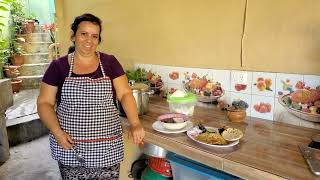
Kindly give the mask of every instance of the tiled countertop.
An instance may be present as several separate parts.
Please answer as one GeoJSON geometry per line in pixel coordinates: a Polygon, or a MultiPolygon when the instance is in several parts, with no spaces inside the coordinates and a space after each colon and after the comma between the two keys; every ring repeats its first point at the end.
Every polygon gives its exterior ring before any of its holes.
{"type": "Polygon", "coordinates": [[[311,136],[320,132],[319,130],[305,128],[282,123],[256,119],[255,118],[247,119],[245,123],[232,123],[228,121],[224,112],[214,108],[210,108],[196,107],[192,120],[195,124],[200,120],[205,126],[222,127],[226,125],[240,129],[245,133],[239,144],[233,150],[219,150],[202,146],[188,138],[186,133],[172,134],[166,134],[155,131],[152,127],[152,124],[159,115],[170,112],[166,101],[157,97],[151,97],[149,104],[149,112],[145,115],[139,117],[145,127],[146,133],[145,141],[162,147],[170,151],[202,163],[214,168],[219,169],[237,176],[247,179],[313,179],[320,178],[312,174],[302,156],[297,144],[307,144],[311,142],[311,136]]]}

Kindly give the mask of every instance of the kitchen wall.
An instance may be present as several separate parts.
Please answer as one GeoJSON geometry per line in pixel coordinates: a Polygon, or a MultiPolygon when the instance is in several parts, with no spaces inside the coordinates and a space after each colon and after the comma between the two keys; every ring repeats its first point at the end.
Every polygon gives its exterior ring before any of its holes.
{"type": "MultiPolygon", "coordinates": [[[[185,85],[189,83],[194,79],[199,79],[200,81],[220,83],[224,93],[218,100],[230,105],[235,100],[244,100],[249,106],[246,110],[247,116],[273,121],[281,122],[294,125],[317,129],[320,129],[320,124],[311,121],[320,121],[320,114],[305,113],[300,110],[295,110],[282,103],[283,97],[282,95],[287,95],[305,86],[311,89],[315,89],[320,87],[320,76],[314,75],[279,73],[268,72],[250,71],[226,70],[203,68],[191,68],[172,66],[168,66],[149,64],[135,64],[135,69],[140,68],[160,76],[164,83],[163,90],[169,93],[178,90],[186,90],[185,85]]],[[[199,102],[195,105],[208,108],[209,110],[217,107],[209,102],[199,102]]],[[[204,97],[203,95],[199,97],[204,97]]]]}
{"type": "Polygon", "coordinates": [[[191,67],[276,72],[311,74],[320,75],[320,29],[319,25],[320,19],[320,12],[315,9],[320,6],[320,1],[316,0],[186,0],[164,0],[160,1],[138,0],[133,1],[125,0],[91,0],[84,3],[74,0],[56,0],[56,13],[59,30],[59,36],[62,52],[66,52],[70,43],[70,25],[75,16],[88,12],[95,14],[103,20],[103,39],[100,49],[116,56],[126,68],[133,68],[134,63],[139,63],[191,67]]]}

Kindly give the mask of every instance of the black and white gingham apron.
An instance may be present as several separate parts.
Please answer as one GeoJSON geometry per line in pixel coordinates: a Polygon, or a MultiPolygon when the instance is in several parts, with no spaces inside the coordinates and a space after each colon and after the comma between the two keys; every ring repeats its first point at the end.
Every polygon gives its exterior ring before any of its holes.
{"type": "Polygon", "coordinates": [[[71,60],[69,74],[66,78],[62,88],[61,98],[61,102],[57,109],[57,115],[61,128],[65,131],[70,134],[72,138],[76,141],[76,145],[77,151],[86,159],[84,164],[79,163],[75,158],[75,153],[71,150],[65,150],[58,145],[53,135],[50,133],[50,146],[53,158],[62,164],[72,166],[99,167],[108,167],[117,164],[123,160],[124,154],[122,130],[118,112],[114,104],[113,97],[112,84],[110,78],[106,76],[100,60],[100,54],[97,53],[103,77],[96,79],[92,79],[88,77],[71,77],[74,63],[74,53],[68,56],[71,60]]]}

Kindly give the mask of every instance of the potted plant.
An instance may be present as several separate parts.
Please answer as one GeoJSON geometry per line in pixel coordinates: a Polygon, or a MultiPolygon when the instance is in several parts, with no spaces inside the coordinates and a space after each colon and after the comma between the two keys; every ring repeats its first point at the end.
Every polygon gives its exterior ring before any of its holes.
{"type": "Polygon", "coordinates": [[[10,60],[12,64],[12,65],[17,66],[22,66],[20,65],[24,64],[24,54],[23,56],[24,51],[21,45],[17,42],[15,41],[17,40],[14,40],[10,42],[9,53],[10,51],[10,60]]]}
{"type": "Polygon", "coordinates": [[[30,13],[32,14],[25,16],[25,21],[23,25],[23,32],[29,34],[29,33],[33,33],[35,29],[35,24],[37,20],[37,18],[35,14],[34,13],[30,13]]]}
{"type": "Polygon", "coordinates": [[[232,102],[231,107],[230,105],[227,109],[227,115],[228,119],[232,122],[243,122],[245,120],[246,116],[246,110],[249,106],[248,105],[245,101],[241,100],[236,100],[232,102]]]}
{"type": "Polygon", "coordinates": [[[23,8],[25,8],[20,0],[12,0],[11,4],[10,5],[10,14],[11,16],[10,20],[10,24],[12,35],[16,36],[16,34],[21,34],[23,30],[23,27],[27,19],[26,20],[26,15],[23,8]]]}

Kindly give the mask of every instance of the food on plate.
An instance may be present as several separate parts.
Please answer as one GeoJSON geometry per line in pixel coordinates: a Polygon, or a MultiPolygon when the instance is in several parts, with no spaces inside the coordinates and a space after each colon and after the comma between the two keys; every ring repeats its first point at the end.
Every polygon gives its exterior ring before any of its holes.
{"type": "Polygon", "coordinates": [[[186,93],[185,92],[180,90],[177,90],[173,93],[172,93],[171,97],[182,97],[186,96],[186,93]]]}
{"type": "Polygon", "coordinates": [[[235,141],[240,139],[241,137],[242,139],[243,134],[241,130],[234,128],[228,128],[221,133],[223,134],[221,134],[224,139],[228,141],[235,141]]]}
{"type": "Polygon", "coordinates": [[[204,132],[206,133],[202,133],[195,137],[196,140],[203,142],[207,144],[224,145],[228,144],[228,143],[219,133],[213,132],[204,132]]]}

